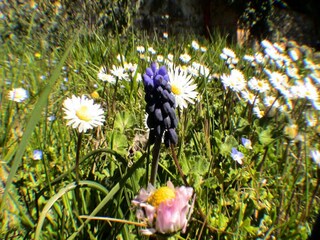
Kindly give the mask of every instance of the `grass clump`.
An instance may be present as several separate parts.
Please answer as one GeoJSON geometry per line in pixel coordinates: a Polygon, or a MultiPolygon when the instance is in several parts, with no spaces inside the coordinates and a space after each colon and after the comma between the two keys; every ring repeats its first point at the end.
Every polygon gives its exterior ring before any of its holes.
{"type": "Polygon", "coordinates": [[[306,239],[310,232],[319,204],[318,192],[319,180],[319,63],[312,49],[289,41],[273,43],[264,40],[258,50],[244,49],[228,44],[224,38],[218,36],[211,42],[193,36],[183,40],[172,37],[151,39],[137,33],[120,36],[102,35],[98,33],[86,35],[81,32],[71,42],[65,41],[47,48],[41,45],[45,38],[23,38],[18,41],[11,39],[4,42],[0,51],[2,56],[7,56],[1,62],[1,107],[0,130],[1,164],[0,199],[2,209],[0,238],[14,237],[44,239],[68,238],[95,239],[144,239],[140,232],[141,226],[136,224],[136,215],[131,202],[141,189],[147,187],[151,166],[151,148],[148,141],[149,130],[146,124],[143,75],[152,62],[157,62],[159,66],[165,65],[170,76],[183,76],[191,81],[182,86],[172,78],[172,91],[176,98],[185,98],[186,104],[177,106],[176,113],[178,121],[178,144],[171,149],[160,147],[158,168],[155,187],[163,186],[169,180],[176,185],[189,185],[196,194],[194,208],[185,233],[177,233],[178,239],[262,239],[306,239]],[[63,106],[64,101],[74,95],[91,99],[103,109],[104,123],[83,133],[80,139],[77,126],[67,126],[63,106]],[[107,221],[83,219],[83,215],[110,217],[107,221]],[[27,90],[24,99],[21,94],[12,95],[18,87],[27,90]]]}

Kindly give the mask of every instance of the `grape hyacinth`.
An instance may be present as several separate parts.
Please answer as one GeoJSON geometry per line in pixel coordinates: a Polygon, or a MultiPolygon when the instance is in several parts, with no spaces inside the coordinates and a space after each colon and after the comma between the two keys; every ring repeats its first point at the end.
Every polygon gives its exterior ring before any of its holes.
{"type": "Polygon", "coordinates": [[[175,98],[171,91],[171,87],[169,83],[169,76],[165,66],[161,66],[158,70],[156,63],[152,63],[150,67],[146,69],[146,73],[143,75],[143,79],[145,90],[146,111],[148,115],[147,124],[150,129],[150,134],[149,136],[150,144],[154,144],[157,137],[161,139],[164,133],[164,142],[167,148],[172,144],[177,144],[178,138],[175,128],[177,127],[178,121],[175,112],[175,98]]]}

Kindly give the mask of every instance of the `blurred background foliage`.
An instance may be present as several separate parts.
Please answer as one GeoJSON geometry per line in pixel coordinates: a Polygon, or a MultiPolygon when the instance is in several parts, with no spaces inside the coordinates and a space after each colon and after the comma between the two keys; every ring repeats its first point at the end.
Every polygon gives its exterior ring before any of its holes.
{"type": "MultiPolygon", "coordinates": [[[[60,1],[48,0],[36,1],[32,0],[26,1],[7,1],[0,1],[0,37],[2,42],[8,39],[26,36],[33,38],[41,36],[42,40],[45,35],[46,42],[42,43],[47,46],[54,46],[66,38],[77,29],[83,26],[84,34],[101,33],[105,34],[112,33],[124,33],[131,29],[142,28],[147,27],[143,24],[147,22],[160,12],[162,13],[169,14],[171,19],[179,19],[183,22],[194,20],[194,16],[182,16],[193,8],[199,8],[190,13],[199,15],[200,23],[196,22],[195,24],[208,24],[203,23],[211,12],[210,21],[214,18],[219,18],[215,12],[213,17],[212,9],[222,5],[222,9],[231,8],[236,12],[236,16],[240,28],[250,29],[250,34],[259,40],[270,37],[276,30],[277,23],[273,20],[280,14],[276,9],[288,9],[310,17],[311,22],[305,24],[311,24],[313,31],[311,34],[318,36],[320,23],[317,15],[320,10],[316,0],[305,0],[307,1],[295,0],[291,1],[287,0],[230,0],[226,1],[216,0],[203,0],[199,1],[189,0],[185,1],[169,0],[164,1],[146,0],[100,0],[96,1],[78,0],[64,0],[60,1]],[[139,21],[143,15],[143,21],[139,21]]],[[[164,22],[158,18],[154,21],[151,21],[151,28],[149,25],[149,30],[155,31],[164,22]]],[[[175,28],[176,26],[167,21],[167,27],[171,27],[175,28]]],[[[210,26],[212,32],[216,31],[216,26],[210,26]]],[[[198,29],[202,29],[203,26],[197,26],[198,29]]],[[[221,12],[222,16],[226,12],[221,12]]],[[[314,45],[320,44],[315,42],[314,45]]],[[[182,28],[178,31],[182,32],[182,28]]]]}
{"type": "Polygon", "coordinates": [[[0,1],[0,15],[1,23],[0,28],[1,42],[14,38],[18,39],[27,36],[31,38],[35,38],[46,39],[45,45],[50,46],[54,46],[83,26],[83,34],[90,34],[102,31],[106,33],[118,31],[120,33],[128,29],[132,22],[132,17],[136,12],[139,5],[139,1],[132,1],[126,0],[122,1],[110,0],[88,1],[84,0],[70,0],[54,1],[50,0],[40,1],[0,1]]]}

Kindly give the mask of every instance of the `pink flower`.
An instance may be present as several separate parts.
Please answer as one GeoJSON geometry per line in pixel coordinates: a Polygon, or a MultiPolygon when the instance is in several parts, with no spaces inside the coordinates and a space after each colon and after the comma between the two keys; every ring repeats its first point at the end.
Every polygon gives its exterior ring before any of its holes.
{"type": "Polygon", "coordinates": [[[161,187],[156,190],[150,183],[147,190],[143,189],[140,190],[139,194],[132,202],[137,208],[136,217],[141,221],[146,222],[148,228],[140,230],[143,235],[151,235],[156,233],[163,234],[170,234],[175,233],[181,230],[184,233],[187,227],[188,217],[191,213],[192,209],[189,202],[193,194],[193,188],[183,186],[174,188],[173,184],[169,180],[166,187],[161,187]]]}

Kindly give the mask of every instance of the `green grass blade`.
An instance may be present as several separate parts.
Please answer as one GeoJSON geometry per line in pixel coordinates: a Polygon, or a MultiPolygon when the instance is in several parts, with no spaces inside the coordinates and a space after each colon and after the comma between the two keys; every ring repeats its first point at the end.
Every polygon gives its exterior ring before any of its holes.
{"type": "Polygon", "coordinates": [[[31,116],[27,124],[26,129],[19,145],[11,167],[10,173],[8,177],[5,190],[3,196],[3,200],[0,206],[0,212],[2,209],[4,201],[8,194],[8,191],[19,166],[28,143],[36,126],[40,119],[42,110],[45,106],[49,95],[52,91],[52,89],[56,82],[60,74],[61,69],[69,54],[76,39],[77,39],[77,34],[71,42],[68,47],[54,71],[48,82],[48,85],[44,89],[37,102],[31,114],[31,116]]]}
{"type": "MultiPolygon", "coordinates": [[[[143,164],[146,156],[146,154],[145,154],[141,156],[141,157],[128,171],[124,176],[110,191],[107,195],[101,202],[93,211],[90,215],[90,217],[92,217],[96,215],[110,200],[112,200],[116,193],[125,186],[126,182],[133,174],[136,170],[138,168],[143,164]]],[[[69,240],[75,239],[77,236],[77,235],[82,229],[90,220],[91,219],[86,219],[86,221],[79,227],[77,232],[73,233],[68,239],[69,240]]]]}
{"type": "Polygon", "coordinates": [[[100,184],[92,181],[84,180],[83,181],[79,181],[79,185],[75,182],[69,184],[65,187],[63,188],[48,201],[43,209],[43,210],[40,215],[35,234],[35,240],[40,239],[41,230],[45,219],[48,212],[55,202],[65,194],[74,189],[78,186],[85,186],[97,189],[105,194],[108,194],[108,192],[106,188],[105,188],[100,184]]]}

